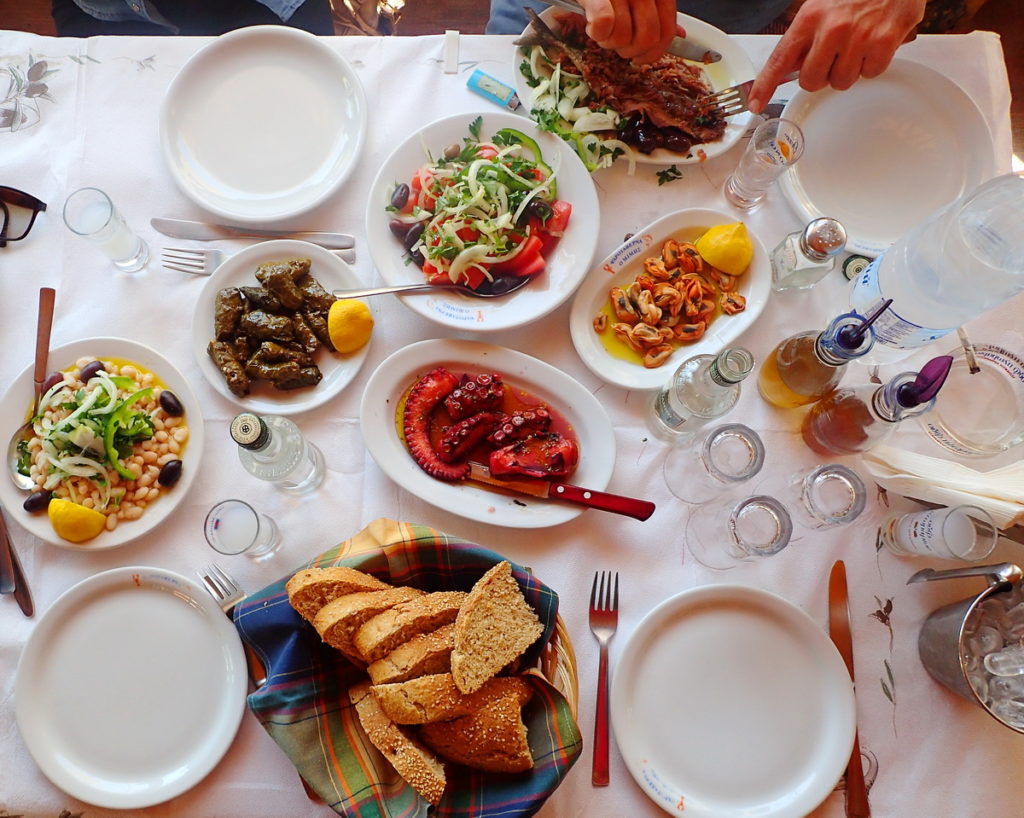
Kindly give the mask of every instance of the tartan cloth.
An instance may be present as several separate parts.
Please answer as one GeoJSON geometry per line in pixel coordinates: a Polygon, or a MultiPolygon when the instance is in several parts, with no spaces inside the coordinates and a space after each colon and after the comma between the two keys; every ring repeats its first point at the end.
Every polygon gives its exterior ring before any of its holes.
{"type": "MultiPolygon", "coordinates": [[[[435,809],[412,789],[370,743],[347,696],[349,687],[367,677],[339,652],[322,642],[313,627],[304,621],[289,605],[284,585],[295,570],[235,606],[234,621],[242,639],[262,657],[268,682],[248,697],[249,708],[311,786],[338,814],[355,818],[410,818],[429,815],[441,818],[533,815],[559,784],[582,751],[582,738],[565,698],[537,674],[528,674],[536,693],[523,711],[534,764],[533,770],[519,774],[486,773],[446,763],[447,785],[441,802],[435,809]]],[[[486,570],[504,559],[499,554],[424,526],[379,518],[353,537],[297,568],[344,565],[370,573],[387,582],[415,587],[427,591],[452,590],[468,591],[486,570]]],[[[513,564],[514,575],[545,628],[543,636],[523,657],[523,667],[533,665],[553,632],[558,604],[557,595],[521,567],[513,564]]]]}

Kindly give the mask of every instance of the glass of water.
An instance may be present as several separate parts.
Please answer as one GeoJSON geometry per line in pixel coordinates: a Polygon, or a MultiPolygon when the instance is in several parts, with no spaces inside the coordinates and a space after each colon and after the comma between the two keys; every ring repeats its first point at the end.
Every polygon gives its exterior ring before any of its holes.
{"type": "Polygon", "coordinates": [[[765,452],[763,442],[756,432],[743,424],[729,423],[710,429],[695,446],[692,439],[684,439],[668,449],[663,466],[663,474],[668,488],[673,495],[684,502],[694,504],[702,503],[720,496],[757,475],[764,464],[765,452]]]}
{"type": "Polygon", "coordinates": [[[209,545],[218,552],[225,555],[245,554],[256,559],[267,558],[277,550],[280,544],[280,535],[276,523],[268,516],[257,512],[252,506],[242,500],[228,499],[218,503],[209,511],[204,524],[204,534],[209,545]]]}
{"type": "Polygon", "coordinates": [[[741,562],[751,561],[780,553],[790,542],[793,531],[792,522],[789,513],[780,501],[768,495],[752,495],[738,494],[698,506],[690,513],[685,530],[686,546],[695,559],[704,566],[716,570],[729,570],[741,562]]]}
{"type": "Polygon", "coordinates": [[[735,171],[724,183],[724,196],[736,208],[749,209],[759,204],[772,184],[803,155],[804,135],[796,123],[786,119],[772,118],[761,123],[755,130],[735,171]]]}
{"type": "Polygon", "coordinates": [[[95,187],[86,187],[73,192],[66,200],[63,211],[64,222],[72,232],[88,240],[107,256],[117,268],[125,272],[134,272],[144,268],[149,258],[149,246],[130,228],[107,194],[95,187]]]}

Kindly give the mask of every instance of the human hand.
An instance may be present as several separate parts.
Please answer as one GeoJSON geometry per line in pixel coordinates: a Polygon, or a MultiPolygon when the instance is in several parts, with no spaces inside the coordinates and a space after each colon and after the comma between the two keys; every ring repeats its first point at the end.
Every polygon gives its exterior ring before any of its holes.
{"type": "Polygon", "coordinates": [[[580,0],[586,12],[587,24],[587,34],[601,47],[615,51],[622,57],[637,63],[651,62],[663,55],[670,41],[678,34],[686,35],[676,24],[676,9],[675,0],[580,0]]]}
{"type": "Polygon", "coordinates": [[[761,112],[786,74],[799,69],[801,88],[813,92],[829,85],[838,90],[846,90],[860,77],[876,77],[887,68],[897,48],[903,43],[914,39],[916,27],[923,17],[926,0],[806,0],[757,77],[748,97],[748,108],[755,113],[761,112]]]}

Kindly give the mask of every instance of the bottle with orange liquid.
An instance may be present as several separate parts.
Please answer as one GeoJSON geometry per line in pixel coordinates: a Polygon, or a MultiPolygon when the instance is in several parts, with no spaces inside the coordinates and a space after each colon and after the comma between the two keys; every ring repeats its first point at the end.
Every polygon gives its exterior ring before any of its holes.
{"type": "Polygon", "coordinates": [[[758,381],[759,392],[766,401],[781,408],[793,408],[819,400],[837,387],[842,377],[845,364],[868,353],[874,345],[874,336],[871,325],[888,305],[887,304],[867,318],[851,312],[835,318],[823,332],[812,331],[800,332],[784,340],[769,354],[761,368],[758,381]]]}
{"type": "Polygon", "coordinates": [[[824,456],[847,455],[864,451],[881,443],[895,431],[901,419],[922,414],[932,407],[936,396],[946,379],[953,361],[952,356],[941,356],[928,362],[919,373],[909,372],[898,374],[882,387],[872,384],[851,388],[838,389],[814,405],[803,421],[801,432],[805,443],[814,451],[824,456]]]}

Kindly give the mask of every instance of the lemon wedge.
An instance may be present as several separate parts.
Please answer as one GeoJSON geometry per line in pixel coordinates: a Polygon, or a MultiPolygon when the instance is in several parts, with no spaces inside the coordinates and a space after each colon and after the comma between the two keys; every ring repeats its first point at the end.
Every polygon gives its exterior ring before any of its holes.
{"type": "Polygon", "coordinates": [[[730,223],[709,228],[695,243],[696,249],[708,264],[729,275],[741,275],[749,266],[753,256],[753,244],[743,222],[730,223]]]}
{"type": "Polygon", "coordinates": [[[53,498],[48,505],[48,516],[55,533],[61,538],[74,543],[80,543],[94,538],[104,530],[106,521],[106,516],[97,511],[61,498],[53,498]]]}
{"type": "Polygon", "coordinates": [[[328,315],[328,330],[331,341],[337,351],[344,353],[355,352],[369,341],[374,325],[374,320],[368,307],[363,302],[353,299],[344,299],[333,302],[328,315]]]}

